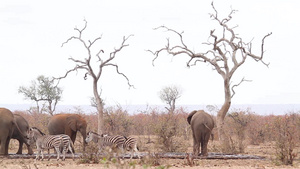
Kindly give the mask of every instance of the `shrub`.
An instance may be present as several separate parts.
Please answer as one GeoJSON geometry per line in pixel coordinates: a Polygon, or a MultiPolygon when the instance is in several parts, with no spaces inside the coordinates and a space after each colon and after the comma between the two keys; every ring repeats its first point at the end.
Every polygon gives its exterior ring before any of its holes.
{"type": "Polygon", "coordinates": [[[281,161],[283,164],[288,165],[292,165],[295,157],[297,156],[297,152],[294,152],[294,150],[297,146],[299,143],[299,136],[300,136],[298,131],[299,121],[299,115],[293,113],[291,114],[287,114],[283,116],[278,116],[278,117],[274,119],[273,127],[276,133],[275,138],[276,151],[276,155],[277,159],[281,161]]]}
{"type": "Polygon", "coordinates": [[[182,117],[180,113],[169,113],[167,114],[161,114],[159,117],[154,129],[155,129],[155,132],[158,137],[157,144],[162,150],[163,151],[167,152],[186,151],[187,149],[187,145],[188,145],[185,141],[182,136],[184,129],[183,130],[180,124],[182,124],[180,122],[184,119],[185,123],[187,123],[185,119],[187,119],[182,117]]]}

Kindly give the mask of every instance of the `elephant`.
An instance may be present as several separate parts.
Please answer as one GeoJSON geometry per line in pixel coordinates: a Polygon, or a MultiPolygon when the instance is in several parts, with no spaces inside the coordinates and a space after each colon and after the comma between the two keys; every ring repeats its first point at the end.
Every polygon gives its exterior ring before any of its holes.
{"type": "Polygon", "coordinates": [[[68,135],[71,139],[74,144],[75,141],[77,132],[78,130],[81,134],[83,138],[83,151],[85,151],[86,141],[85,142],[86,137],[86,133],[87,123],[85,119],[81,116],[77,114],[57,114],[59,115],[54,115],[50,120],[48,124],[48,130],[50,135],[63,134],[64,134],[68,135]]]}
{"type": "Polygon", "coordinates": [[[19,130],[15,128],[17,127],[15,125],[14,130],[11,138],[13,139],[17,139],[19,142],[19,148],[16,154],[22,154],[23,143],[25,143],[27,147],[28,151],[28,154],[33,154],[32,148],[31,147],[28,143],[28,139],[23,136],[26,135],[27,135],[29,131],[29,125],[27,121],[22,116],[18,114],[14,114],[14,119],[17,124],[19,128],[19,130]]]}
{"type": "Polygon", "coordinates": [[[13,133],[14,129],[14,117],[13,113],[9,110],[5,108],[0,108],[0,142],[1,146],[0,151],[0,155],[8,155],[8,149],[9,143],[13,133]]]}
{"type": "Polygon", "coordinates": [[[19,138],[23,140],[25,140],[25,142],[27,142],[28,134],[27,132],[23,133],[20,129],[13,113],[9,110],[5,108],[0,108],[0,142],[1,146],[0,151],[0,155],[8,155],[8,148],[10,140],[11,139],[13,138],[13,133],[16,132],[16,133],[19,132],[19,138]]]}
{"type": "Polygon", "coordinates": [[[208,154],[207,147],[210,136],[214,127],[214,121],[211,115],[202,110],[197,111],[195,110],[190,113],[187,118],[188,123],[192,126],[191,127],[193,135],[193,155],[196,156],[202,155],[203,156],[207,156],[208,154]],[[199,153],[200,145],[201,143],[201,153],[199,153]]]}

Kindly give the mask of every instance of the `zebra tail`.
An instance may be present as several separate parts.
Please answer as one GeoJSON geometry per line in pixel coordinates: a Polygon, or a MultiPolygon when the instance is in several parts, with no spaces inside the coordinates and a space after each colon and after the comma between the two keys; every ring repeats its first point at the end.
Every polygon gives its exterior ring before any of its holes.
{"type": "Polygon", "coordinates": [[[64,147],[63,138],[64,137],[60,136],[60,140],[61,138],[60,142],[59,151],[62,152],[63,152],[64,147]]]}

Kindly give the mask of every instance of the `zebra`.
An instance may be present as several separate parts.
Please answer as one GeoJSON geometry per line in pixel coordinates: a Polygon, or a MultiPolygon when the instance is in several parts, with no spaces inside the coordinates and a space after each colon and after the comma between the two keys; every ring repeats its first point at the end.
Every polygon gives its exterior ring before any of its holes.
{"type": "MultiPolygon", "coordinates": [[[[90,131],[89,131],[87,135],[86,140],[87,143],[91,141],[95,142],[96,143],[100,142],[99,152],[101,151],[103,147],[108,146],[113,149],[116,148],[122,149],[121,150],[123,154],[124,152],[124,150],[131,150],[131,154],[130,159],[132,159],[133,154],[133,150],[134,152],[138,152],[137,143],[137,139],[130,137],[128,137],[117,135],[116,136],[100,135],[97,133],[90,131]]],[[[139,158],[140,158],[139,154],[138,157],[139,158]]]]}
{"type": "Polygon", "coordinates": [[[134,137],[130,137],[122,136],[125,138],[125,142],[123,143],[123,147],[125,150],[126,151],[131,151],[131,154],[130,159],[132,159],[132,156],[135,154],[133,153],[137,153],[138,158],[140,158],[139,154],[138,153],[137,139],[133,138],[134,137]]]}
{"type": "Polygon", "coordinates": [[[122,136],[118,135],[114,136],[100,135],[97,133],[90,131],[89,131],[85,140],[88,144],[91,140],[92,141],[99,144],[99,153],[101,152],[104,147],[109,147],[111,150],[116,151],[118,149],[122,151],[123,151],[123,145],[125,141],[125,138],[122,136]]]}
{"type": "MultiPolygon", "coordinates": [[[[60,149],[64,150],[63,151],[63,157],[62,159],[64,162],[65,158],[65,154],[68,148],[72,155],[74,161],[74,154],[72,150],[73,144],[69,136],[64,134],[54,135],[46,135],[37,128],[35,127],[31,127],[29,130],[29,140],[28,142],[30,145],[36,143],[37,149],[36,161],[37,160],[39,160],[40,152],[42,156],[42,160],[44,159],[44,155],[43,151],[44,149],[48,149],[55,148],[55,149],[57,153],[57,160],[61,159],[60,158],[60,149]]],[[[50,154],[48,160],[50,160],[50,156],[51,158],[50,154]]]]}

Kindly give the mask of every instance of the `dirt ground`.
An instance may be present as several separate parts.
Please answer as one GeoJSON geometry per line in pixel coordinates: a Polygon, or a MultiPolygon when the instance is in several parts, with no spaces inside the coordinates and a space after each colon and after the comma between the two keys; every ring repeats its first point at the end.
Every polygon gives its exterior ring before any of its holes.
{"type": "MultiPolygon", "coordinates": [[[[293,166],[278,165],[278,161],[275,159],[274,152],[275,150],[273,149],[271,144],[263,144],[255,146],[253,145],[247,147],[245,150],[245,155],[255,155],[265,157],[265,160],[249,159],[226,159],[228,160],[220,159],[200,159],[194,160],[194,164],[190,167],[190,162],[186,159],[168,159],[164,158],[156,159],[149,159],[145,158],[141,160],[137,159],[130,161],[129,159],[117,161],[109,160],[101,160],[98,164],[88,163],[83,163],[82,159],[76,159],[74,162],[70,159],[66,159],[66,161],[57,161],[53,157],[50,161],[46,160],[42,161],[37,161],[33,158],[27,159],[9,159],[5,157],[0,157],[0,169],[77,169],[120,168],[146,169],[149,168],[161,169],[170,168],[180,168],[201,169],[205,168],[216,169],[222,168],[223,169],[278,169],[283,169],[300,168],[300,162],[299,158],[296,159],[293,166]],[[149,165],[150,161],[152,164],[155,163],[158,165],[149,165]]],[[[9,153],[13,153],[17,150],[13,150],[13,151],[9,153]]],[[[23,153],[28,153],[25,149],[23,153]]]]}

